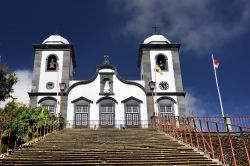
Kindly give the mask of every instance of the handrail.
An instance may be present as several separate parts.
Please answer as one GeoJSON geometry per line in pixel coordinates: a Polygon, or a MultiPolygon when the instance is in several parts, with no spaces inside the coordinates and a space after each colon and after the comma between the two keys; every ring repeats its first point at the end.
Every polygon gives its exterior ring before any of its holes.
{"type": "Polygon", "coordinates": [[[218,158],[222,161],[223,164],[242,165],[246,165],[250,166],[249,152],[248,152],[250,141],[250,128],[246,127],[239,126],[232,124],[228,124],[228,120],[223,121],[224,123],[217,122],[213,121],[206,121],[201,118],[193,117],[183,117],[168,116],[164,117],[158,117],[157,121],[159,130],[163,131],[176,138],[180,140],[209,154],[213,159],[218,158]]]}
{"type": "Polygon", "coordinates": [[[13,122],[9,122],[0,124],[0,154],[3,153],[8,153],[13,150],[17,149],[21,146],[26,143],[30,143],[36,140],[40,140],[40,139],[45,137],[47,134],[55,132],[58,130],[63,128],[63,126],[64,120],[60,118],[51,117],[49,118],[41,118],[31,119],[17,120],[13,122]]]}

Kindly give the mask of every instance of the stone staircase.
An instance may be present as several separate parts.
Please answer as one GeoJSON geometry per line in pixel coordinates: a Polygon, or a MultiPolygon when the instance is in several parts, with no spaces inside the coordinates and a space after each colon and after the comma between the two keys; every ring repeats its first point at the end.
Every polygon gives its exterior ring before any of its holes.
{"type": "Polygon", "coordinates": [[[24,147],[1,159],[0,165],[77,165],[174,165],[207,166],[218,165],[217,163],[190,148],[183,145],[169,138],[164,134],[153,130],[147,129],[113,130],[96,130],[66,129],[53,134],[49,135],[44,139],[30,145],[24,147]]]}

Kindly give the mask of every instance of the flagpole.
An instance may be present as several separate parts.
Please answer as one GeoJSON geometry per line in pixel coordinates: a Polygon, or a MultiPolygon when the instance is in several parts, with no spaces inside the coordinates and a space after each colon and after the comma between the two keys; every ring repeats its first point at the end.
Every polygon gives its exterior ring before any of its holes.
{"type": "Polygon", "coordinates": [[[155,70],[155,92],[156,100],[154,96],[155,102],[154,100],[155,108],[155,114],[158,115],[158,108],[156,103],[157,101],[157,81],[156,76],[157,72],[156,71],[156,67],[155,70]]]}
{"type": "Polygon", "coordinates": [[[211,57],[212,55],[212,59],[214,71],[216,83],[218,93],[220,104],[222,117],[226,117],[224,115],[224,111],[221,97],[219,86],[218,82],[217,75],[214,63],[214,58],[212,53],[211,57]]]}
{"type": "Polygon", "coordinates": [[[56,116],[58,116],[58,111],[59,113],[58,109],[59,111],[58,106],[59,105],[58,102],[59,102],[58,97],[58,84],[59,86],[58,76],[59,66],[58,61],[56,65],[58,66],[56,66],[57,74],[57,80],[56,93],[57,94],[56,99],[57,100],[56,103],[57,103],[56,108],[56,116]]]}

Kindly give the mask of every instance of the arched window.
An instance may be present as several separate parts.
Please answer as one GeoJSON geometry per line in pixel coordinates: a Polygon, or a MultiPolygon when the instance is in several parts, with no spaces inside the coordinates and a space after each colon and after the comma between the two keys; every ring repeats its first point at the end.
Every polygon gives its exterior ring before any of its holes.
{"type": "Polygon", "coordinates": [[[58,63],[57,62],[57,56],[55,55],[49,55],[47,59],[47,63],[46,67],[47,71],[56,71],[58,63]]]}
{"type": "Polygon", "coordinates": [[[50,111],[50,113],[55,115],[56,113],[56,108],[57,104],[55,103],[57,103],[55,98],[51,97],[45,97],[41,99],[38,101],[39,104],[44,107],[50,111]]]}
{"type": "Polygon", "coordinates": [[[167,97],[162,97],[157,100],[158,104],[158,112],[159,116],[163,117],[166,116],[173,116],[174,114],[174,104],[176,103],[175,100],[171,99],[173,98],[167,97]]]}
{"type": "Polygon", "coordinates": [[[168,60],[166,56],[162,54],[160,54],[156,56],[156,63],[161,69],[162,70],[167,71],[168,69],[168,60]]]}

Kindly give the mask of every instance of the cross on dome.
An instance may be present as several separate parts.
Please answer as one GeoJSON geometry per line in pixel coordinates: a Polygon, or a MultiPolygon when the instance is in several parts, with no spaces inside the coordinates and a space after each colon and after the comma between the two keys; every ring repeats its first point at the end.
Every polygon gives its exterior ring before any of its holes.
{"type": "Polygon", "coordinates": [[[153,26],[155,27],[151,27],[154,29],[155,33],[153,34],[158,35],[159,35],[159,31],[160,27],[158,26],[153,26]]]}
{"type": "Polygon", "coordinates": [[[110,64],[109,60],[109,56],[108,55],[104,55],[104,64],[110,64]]]}

